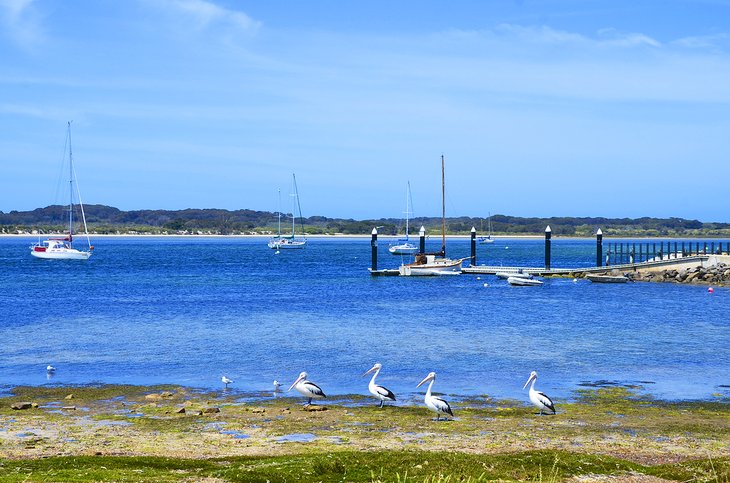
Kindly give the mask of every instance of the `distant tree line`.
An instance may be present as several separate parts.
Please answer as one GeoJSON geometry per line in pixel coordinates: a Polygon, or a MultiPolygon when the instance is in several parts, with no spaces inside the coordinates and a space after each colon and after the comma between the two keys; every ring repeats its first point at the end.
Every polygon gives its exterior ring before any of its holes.
{"type": "MultiPolygon", "coordinates": [[[[161,234],[268,234],[277,232],[278,218],[277,213],[265,211],[210,209],[160,210],[142,210],[124,211],[106,205],[85,205],[85,213],[90,232],[99,234],[130,233],[161,234]]],[[[630,218],[575,217],[526,218],[495,214],[491,217],[492,233],[496,235],[542,235],[549,224],[555,236],[593,236],[599,227],[606,236],[685,236],[689,237],[704,236],[713,237],[730,236],[730,223],[707,223],[679,218],[630,218]]],[[[64,230],[68,214],[66,206],[54,205],[29,211],[0,212],[0,233],[58,232],[64,230]]],[[[309,234],[340,234],[359,235],[370,234],[375,226],[382,235],[403,234],[403,220],[389,218],[358,220],[313,216],[303,219],[304,231],[309,234]]],[[[453,217],[446,220],[447,234],[468,234],[473,226],[482,234],[488,227],[488,218],[466,217],[453,217]]],[[[416,234],[423,225],[431,236],[441,232],[441,219],[437,217],[419,217],[411,220],[411,234],[416,234]]],[[[289,230],[290,214],[282,214],[282,229],[289,230]]],[[[298,231],[301,223],[297,220],[298,231]]]]}

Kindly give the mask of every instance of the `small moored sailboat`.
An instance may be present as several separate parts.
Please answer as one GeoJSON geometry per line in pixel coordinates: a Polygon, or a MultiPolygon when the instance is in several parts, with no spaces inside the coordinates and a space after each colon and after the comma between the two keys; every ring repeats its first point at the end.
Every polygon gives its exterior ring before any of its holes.
{"type": "Polygon", "coordinates": [[[491,212],[489,215],[488,222],[488,232],[487,236],[483,236],[479,237],[478,238],[479,243],[486,244],[492,243],[495,241],[492,237],[491,212]]]}
{"type": "Polygon", "coordinates": [[[410,182],[408,182],[407,189],[405,220],[405,237],[398,240],[398,243],[389,247],[389,252],[394,255],[413,254],[418,253],[418,246],[410,242],[409,237],[409,217],[410,213],[409,208],[409,200],[411,209],[412,206],[410,187],[410,182]]]}
{"type": "MultiPolygon", "coordinates": [[[[296,224],[296,220],[295,213],[298,211],[301,227],[303,233],[303,222],[295,174],[292,174],[293,181],[292,206],[292,228],[291,235],[282,235],[281,230],[281,218],[282,214],[280,208],[278,212],[278,234],[270,239],[267,244],[269,248],[278,250],[281,249],[300,249],[305,248],[306,240],[304,237],[297,237],[295,228],[296,224]]],[[[280,191],[279,193],[279,203],[280,201],[280,191]]]]}
{"type": "Polygon", "coordinates": [[[77,182],[73,165],[73,160],[71,144],[71,133],[70,129],[71,123],[69,120],[68,125],[67,136],[69,163],[69,184],[70,198],[68,210],[68,235],[61,237],[52,237],[31,246],[31,255],[37,258],[44,259],[75,259],[86,260],[91,256],[94,248],[90,243],[86,222],[77,182]],[[88,245],[88,250],[81,250],[74,248],[73,244],[74,236],[74,195],[77,195],[84,232],[88,245]],[[76,183],[76,190],[74,190],[74,183],[76,183]]]}
{"type": "Polygon", "coordinates": [[[445,257],[446,249],[445,220],[445,170],[444,155],[441,156],[442,178],[442,244],[441,251],[437,253],[422,253],[416,254],[414,263],[404,264],[399,267],[399,273],[403,276],[423,276],[446,275],[457,275],[461,273],[463,261],[468,258],[456,259],[450,259],[445,257]]]}

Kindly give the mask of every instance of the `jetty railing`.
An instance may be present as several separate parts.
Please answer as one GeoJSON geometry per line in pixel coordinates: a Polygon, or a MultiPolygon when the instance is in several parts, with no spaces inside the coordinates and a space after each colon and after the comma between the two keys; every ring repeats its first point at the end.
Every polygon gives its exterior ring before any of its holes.
{"type": "Polygon", "coordinates": [[[709,255],[730,255],[730,242],[698,241],[652,241],[650,242],[612,242],[604,243],[605,265],[610,266],[654,261],[669,260],[692,256],[709,255]]]}

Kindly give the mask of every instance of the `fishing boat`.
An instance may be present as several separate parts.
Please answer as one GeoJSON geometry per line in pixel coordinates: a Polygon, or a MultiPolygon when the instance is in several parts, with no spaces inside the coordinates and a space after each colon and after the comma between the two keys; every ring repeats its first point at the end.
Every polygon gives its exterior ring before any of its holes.
{"type": "Polygon", "coordinates": [[[539,286],[544,285],[542,281],[533,278],[515,277],[510,277],[506,279],[510,285],[517,286],[539,286]]]}
{"type": "Polygon", "coordinates": [[[410,186],[410,182],[408,182],[407,187],[405,221],[405,237],[398,240],[397,244],[391,246],[387,249],[392,255],[416,254],[419,250],[418,246],[410,242],[409,237],[409,218],[410,212],[409,207],[412,208],[412,204],[410,186]]]}
{"type": "Polygon", "coordinates": [[[478,238],[479,243],[486,244],[492,243],[495,241],[492,237],[491,212],[488,218],[488,232],[487,236],[483,236],[479,237],[478,238]]]}
{"type": "Polygon", "coordinates": [[[592,282],[597,283],[627,283],[630,279],[623,275],[596,274],[589,274],[585,277],[592,282]]]}
{"type": "Polygon", "coordinates": [[[31,255],[40,259],[52,259],[85,260],[91,257],[94,248],[90,242],[82,203],[73,165],[73,160],[71,142],[71,123],[69,120],[67,132],[67,139],[69,162],[69,185],[70,199],[68,209],[68,234],[61,237],[51,237],[45,240],[39,240],[37,244],[31,246],[31,255]],[[84,234],[86,238],[88,246],[88,250],[80,250],[73,247],[74,239],[74,196],[78,197],[78,204],[83,224],[84,234]]]}
{"type": "Polygon", "coordinates": [[[461,273],[463,261],[468,258],[456,259],[457,260],[446,258],[445,211],[445,168],[444,155],[441,156],[442,188],[442,244],[441,251],[437,253],[422,253],[416,254],[414,262],[409,264],[404,264],[399,267],[399,273],[403,276],[427,276],[450,275],[457,275],[461,273]]]}
{"type": "MultiPolygon", "coordinates": [[[[301,237],[297,237],[295,228],[296,224],[296,220],[295,213],[298,212],[302,231],[303,234],[303,221],[300,204],[298,191],[295,174],[292,174],[293,181],[292,206],[292,220],[291,235],[282,235],[281,226],[281,221],[282,213],[280,208],[278,212],[278,235],[268,240],[268,247],[275,250],[286,249],[301,249],[305,248],[306,240],[303,235],[301,237]]],[[[279,205],[281,199],[279,190],[279,205]]]]}

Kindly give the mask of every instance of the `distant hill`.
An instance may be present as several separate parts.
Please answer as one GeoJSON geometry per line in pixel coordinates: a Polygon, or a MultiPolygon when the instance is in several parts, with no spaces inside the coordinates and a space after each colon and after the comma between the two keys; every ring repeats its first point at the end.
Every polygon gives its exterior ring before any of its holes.
{"type": "MultiPolygon", "coordinates": [[[[85,213],[90,232],[100,234],[123,233],[170,234],[269,234],[277,229],[277,213],[267,211],[208,209],[161,210],[144,210],[124,211],[106,205],[85,205],[85,213]]],[[[618,219],[598,217],[572,217],[524,218],[505,215],[493,215],[491,219],[493,235],[542,235],[549,224],[555,236],[593,236],[599,227],[606,236],[703,236],[730,237],[730,223],[707,223],[679,218],[658,218],[618,219]]],[[[19,233],[37,231],[44,233],[63,230],[68,215],[66,206],[53,205],[29,211],[0,212],[0,233],[19,233]]],[[[391,235],[402,233],[402,220],[390,218],[359,220],[314,216],[303,219],[305,233],[311,234],[370,234],[373,227],[377,226],[380,234],[391,235]]],[[[463,217],[446,218],[448,234],[468,234],[473,225],[481,232],[487,225],[487,218],[463,217]]],[[[432,234],[440,233],[441,219],[437,217],[420,217],[411,220],[412,234],[422,225],[432,234]]],[[[282,215],[283,224],[288,228],[290,221],[289,215],[282,215]]]]}

